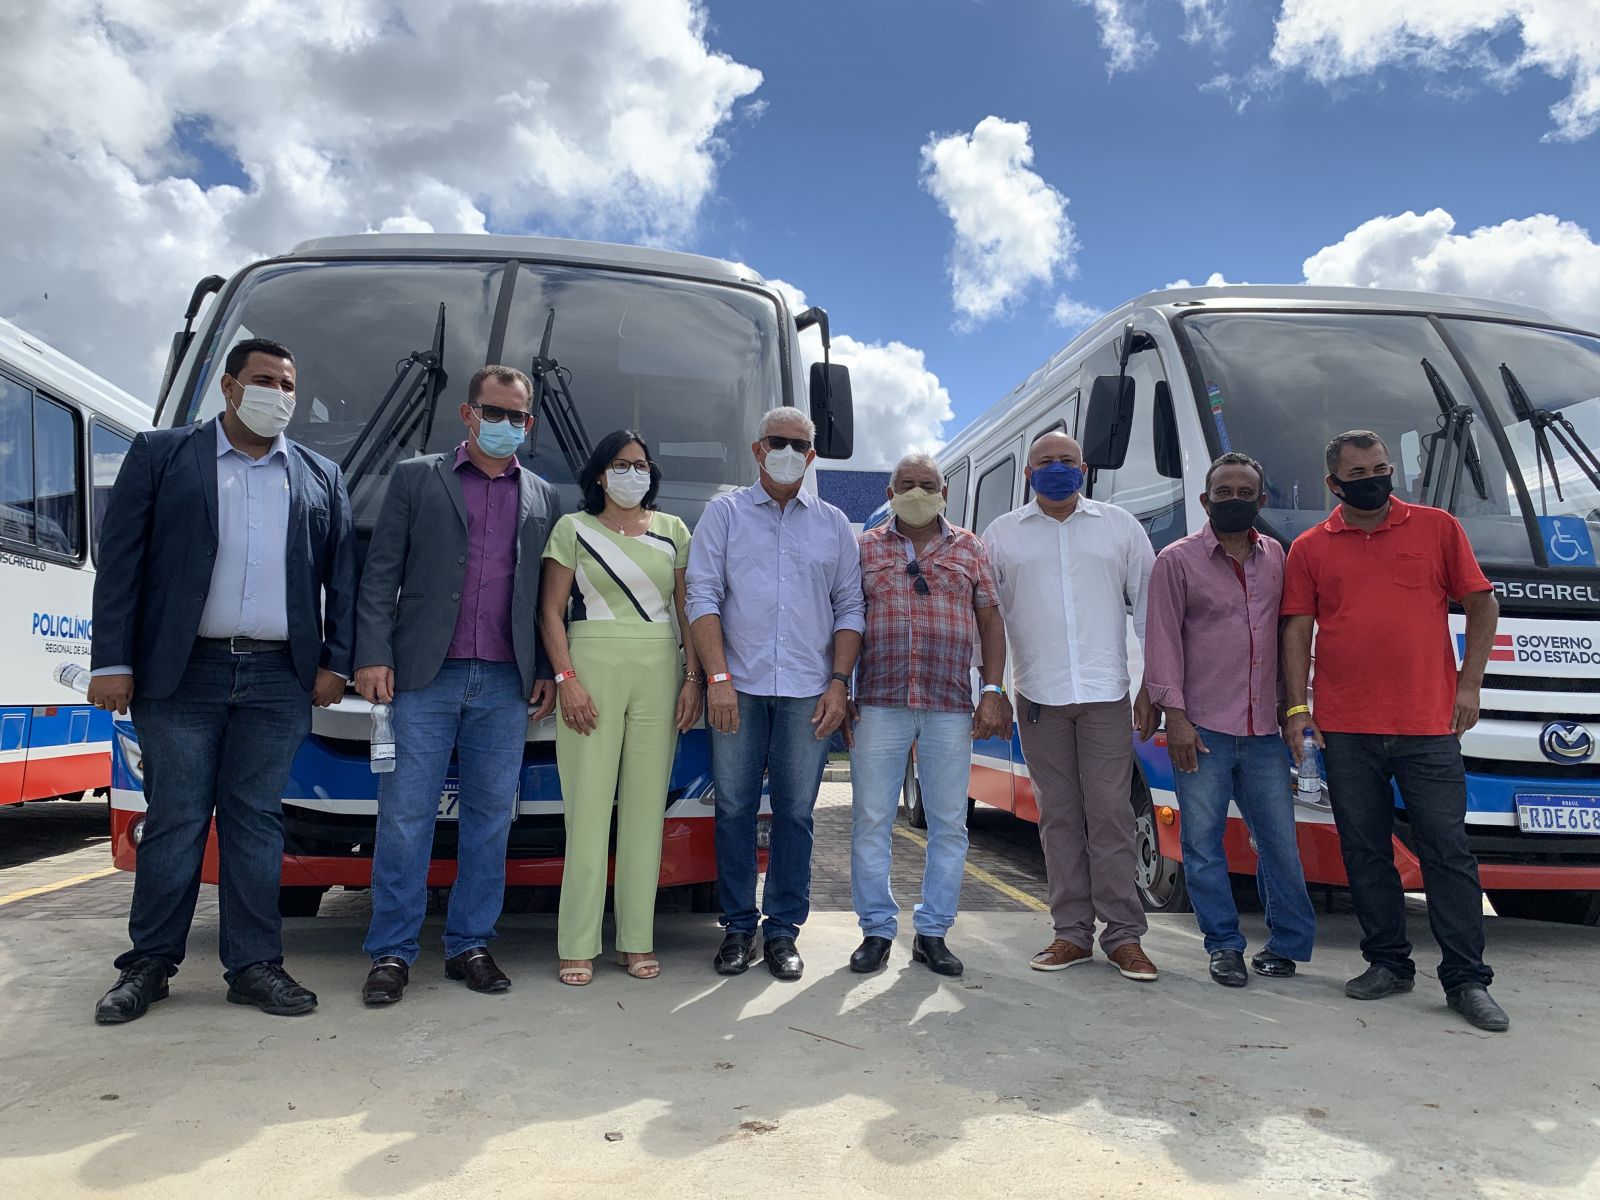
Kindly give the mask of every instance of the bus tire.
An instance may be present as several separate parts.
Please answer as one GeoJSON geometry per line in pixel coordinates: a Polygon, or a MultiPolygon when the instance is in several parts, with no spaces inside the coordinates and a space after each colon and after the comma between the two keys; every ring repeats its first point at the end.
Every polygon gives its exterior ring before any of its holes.
{"type": "Polygon", "coordinates": [[[927,816],[922,800],[920,782],[916,768],[916,761],[913,753],[908,759],[903,787],[903,806],[908,827],[922,831],[927,828],[927,816]]]}
{"type": "Polygon", "coordinates": [[[1502,917],[1588,926],[1600,925],[1600,891],[1508,890],[1489,890],[1487,895],[1497,915],[1502,917]]]}
{"type": "Polygon", "coordinates": [[[324,887],[286,886],[280,888],[278,907],[280,915],[284,917],[303,918],[315,917],[318,913],[323,896],[328,889],[324,887]]]}
{"type": "Polygon", "coordinates": [[[1137,887],[1145,912],[1183,913],[1192,911],[1181,861],[1162,857],[1155,827],[1154,806],[1149,792],[1142,779],[1136,775],[1131,799],[1134,812],[1137,887]]]}

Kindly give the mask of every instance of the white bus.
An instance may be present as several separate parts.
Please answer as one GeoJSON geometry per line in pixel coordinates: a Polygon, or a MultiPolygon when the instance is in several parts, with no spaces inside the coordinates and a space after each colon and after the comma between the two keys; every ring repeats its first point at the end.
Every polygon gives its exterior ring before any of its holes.
{"type": "MultiPolygon", "coordinates": [[[[1087,495],[1123,506],[1140,520],[1157,550],[1201,526],[1203,478],[1214,456],[1235,449],[1264,463],[1269,500],[1258,527],[1286,544],[1330,513],[1322,451],[1330,437],[1355,427],[1376,430],[1394,453],[1397,496],[1454,511],[1499,595],[1502,615],[1482,698],[1482,721],[1462,740],[1469,776],[1469,829],[1485,887],[1500,914],[1593,923],[1600,919],[1600,468],[1600,339],[1529,307],[1431,294],[1301,286],[1169,289],[1144,295],[1108,314],[1044,364],[941,451],[952,521],[977,531],[1030,498],[1022,471],[1030,441],[1048,429],[1065,429],[1081,441],[1091,472],[1087,495]]],[[[1155,910],[1186,908],[1172,770],[1162,736],[1139,747],[1134,795],[1144,902],[1155,910]]],[[[971,793],[978,800],[1037,820],[1032,786],[1014,737],[975,745],[971,793]]],[[[1326,796],[1298,810],[1302,854],[1311,883],[1346,883],[1326,796]]],[[[1422,887],[1403,807],[1396,805],[1395,856],[1407,888],[1422,887]]],[[[1255,870],[1248,835],[1236,817],[1227,839],[1234,872],[1255,870]]],[[[915,767],[907,771],[907,804],[916,819],[915,767]]],[[[1457,611],[1450,620],[1458,657],[1465,620],[1457,611]]],[[[1382,687],[1381,647],[1375,647],[1374,687],[1382,687]]]]}
{"type": "MultiPolygon", "coordinates": [[[[486,362],[516,365],[534,379],[536,423],[520,453],[523,463],[554,484],[567,511],[578,507],[576,476],[596,438],[623,426],[641,432],[663,472],[659,504],[693,525],[707,501],[756,477],[749,447],[763,411],[782,405],[806,406],[817,423],[820,456],[848,458],[852,431],[848,371],[823,361],[805,370],[796,344],[801,330],[817,325],[827,352],[827,318],[821,308],[792,313],[781,294],[744,265],[657,249],[529,237],[405,234],[325,238],[196,286],[173,348],[156,424],[169,427],[214,418],[223,404],[217,383],[228,348],[251,335],[277,339],[296,355],[299,399],[288,436],[343,465],[360,539],[369,538],[394,464],[402,457],[452,448],[465,437],[457,412],[471,374],[486,362]]],[[[317,711],[284,795],[285,857],[281,906],[287,914],[314,914],[327,888],[369,884],[378,787],[369,766],[370,709],[353,692],[334,708],[317,711]]],[[[681,737],[669,787],[661,883],[695,888],[694,903],[710,906],[715,871],[708,735],[700,729],[681,737]]],[[[530,731],[506,870],[512,886],[559,884],[565,835],[550,720],[530,731]]],[[[114,861],[133,870],[144,806],[136,730],[118,720],[111,803],[114,861]]],[[[430,884],[448,884],[455,874],[454,781],[441,796],[430,884]]]]}
{"type": "Polygon", "coordinates": [[[110,782],[111,719],[54,681],[53,671],[64,662],[88,663],[92,623],[92,592],[96,547],[110,488],[135,432],[150,426],[150,408],[9,322],[0,319],[0,664],[0,804],[80,796],[87,791],[106,791],[110,782]]]}

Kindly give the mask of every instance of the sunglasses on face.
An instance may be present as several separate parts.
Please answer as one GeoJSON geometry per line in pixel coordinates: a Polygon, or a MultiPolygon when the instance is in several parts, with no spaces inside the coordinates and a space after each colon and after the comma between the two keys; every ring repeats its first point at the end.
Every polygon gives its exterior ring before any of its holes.
{"type": "Polygon", "coordinates": [[[532,419],[532,414],[525,410],[516,410],[490,404],[473,403],[471,407],[478,412],[482,420],[492,423],[507,421],[515,428],[526,428],[532,419]]]}
{"type": "Polygon", "coordinates": [[[609,465],[610,470],[617,473],[624,473],[630,471],[638,474],[647,475],[651,472],[651,464],[647,461],[634,461],[617,459],[612,461],[609,465]]]}
{"type": "Polygon", "coordinates": [[[918,562],[914,560],[907,563],[906,570],[907,575],[912,577],[914,589],[919,595],[930,595],[930,589],[926,579],[922,574],[918,562]]]}
{"type": "Polygon", "coordinates": [[[812,447],[812,443],[809,439],[768,435],[761,439],[768,450],[775,451],[790,447],[803,454],[810,451],[812,447]]]}

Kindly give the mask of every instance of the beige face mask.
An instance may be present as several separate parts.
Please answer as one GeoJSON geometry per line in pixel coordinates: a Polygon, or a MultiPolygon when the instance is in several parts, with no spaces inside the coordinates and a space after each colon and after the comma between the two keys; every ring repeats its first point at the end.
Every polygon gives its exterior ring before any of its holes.
{"type": "Polygon", "coordinates": [[[932,492],[916,487],[902,493],[893,494],[890,501],[891,508],[897,517],[909,527],[919,528],[936,519],[943,511],[946,504],[945,497],[939,492],[932,492]]]}

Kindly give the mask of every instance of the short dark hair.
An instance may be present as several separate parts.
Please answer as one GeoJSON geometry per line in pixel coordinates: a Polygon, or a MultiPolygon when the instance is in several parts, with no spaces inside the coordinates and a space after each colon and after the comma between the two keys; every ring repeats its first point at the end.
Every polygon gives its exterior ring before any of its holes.
{"type": "Polygon", "coordinates": [[[250,338],[241,341],[232,347],[225,357],[224,370],[227,375],[236,379],[245,367],[251,355],[255,353],[261,353],[294,363],[294,356],[287,347],[275,340],[264,338],[250,338]]]}
{"type": "Polygon", "coordinates": [[[1205,477],[1205,489],[1209,493],[1213,474],[1222,467],[1235,465],[1253,468],[1257,474],[1261,490],[1265,491],[1264,470],[1260,462],[1246,454],[1230,451],[1219,456],[1210,465],[1205,477]]]}
{"type": "Polygon", "coordinates": [[[1371,449],[1374,445],[1381,446],[1388,452],[1388,446],[1377,433],[1370,430],[1350,430],[1335,437],[1326,445],[1325,458],[1328,475],[1334,476],[1345,446],[1352,445],[1360,449],[1371,449]]]}
{"type": "Polygon", "coordinates": [[[630,429],[621,429],[608,434],[598,442],[588,460],[577,476],[582,496],[580,509],[592,515],[598,515],[604,508],[606,496],[601,479],[621,449],[630,444],[638,444],[650,462],[650,486],[640,505],[645,509],[653,511],[662,477],[660,470],[642,436],[630,429]]]}
{"type": "Polygon", "coordinates": [[[467,390],[467,404],[474,404],[481,394],[484,382],[491,378],[506,384],[520,384],[528,396],[531,403],[533,393],[531,380],[525,373],[514,367],[492,363],[479,369],[470,378],[467,390]]]}

